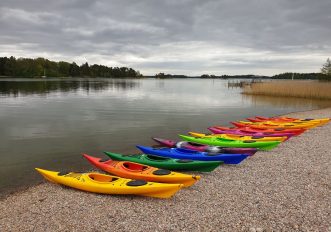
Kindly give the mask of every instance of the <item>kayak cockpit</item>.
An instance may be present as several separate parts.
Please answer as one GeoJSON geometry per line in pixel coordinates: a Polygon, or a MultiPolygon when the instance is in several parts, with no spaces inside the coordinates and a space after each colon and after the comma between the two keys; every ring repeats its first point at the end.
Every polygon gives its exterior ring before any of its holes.
{"type": "Polygon", "coordinates": [[[190,154],[197,154],[201,152],[197,151],[196,151],[183,148],[176,148],[175,151],[179,153],[190,154]]]}
{"type": "Polygon", "coordinates": [[[146,155],[146,158],[153,161],[158,161],[162,162],[163,161],[170,160],[170,158],[163,157],[151,155],[146,155]]]}
{"type": "Polygon", "coordinates": [[[125,162],[122,164],[122,168],[126,169],[127,170],[137,172],[141,172],[146,170],[150,167],[143,165],[142,165],[135,163],[129,162],[125,162]]]}
{"type": "Polygon", "coordinates": [[[89,178],[91,180],[95,182],[104,183],[108,183],[113,182],[119,179],[120,178],[112,177],[114,176],[105,175],[96,173],[92,173],[87,175],[89,178]]]}

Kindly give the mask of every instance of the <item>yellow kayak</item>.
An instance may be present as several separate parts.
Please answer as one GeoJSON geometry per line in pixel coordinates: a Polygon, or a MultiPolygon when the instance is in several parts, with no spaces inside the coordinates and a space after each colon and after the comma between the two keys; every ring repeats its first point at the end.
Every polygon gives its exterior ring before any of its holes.
{"type": "Polygon", "coordinates": [[[189,134],[195,137],[201,138],[216,137],[231,140],[244,140],[263,141],[284,141],[288,138],[286,136],[280,137],[271,137],[255,136],[257,137],[251,136],[246,136],[230,134],[206,134],[193,132],[189,132],[189,134]]]}
{"type": "Polygon", "coordinates": [[[108,194],[130,194],[153,197],[160,198],[169,198],[171,197],[184,186],[181,184],[169,184],[161,183],[149,182],[142,180],[137,180],[127,179],[109,175],[97,173],[76,173],[72,172],[63,174],[59,172],[50,171],[37,168],[35,169],[46,179],[52,182],[60,184],[85,191],[97,193],[108,194]]]}
{"type": "Polygon", "coordinates": [[[244,124],[250,126],[269,126],[270,128],[277,127],[289,128],[298,129],[309,129],[317,126],[319,125],[315,123],[297,122],[285,122],[287,123],[281,122],[255,122],[239,121],[239,123],[244,124]]]}
{"type": "MultiPolygon", "coordinates": [[[[314,124],[317,126],[322,126],[328,123],[331,120],[328,118],[320,118],[322,119],[317,119],[306,121],[308,120],[295,120],[288,123],[308,123],[306,122],[314,124]]],[[[276,121],[272,121],[270,122],[274,122],[276,121]]],[[[275,122],[278,123],[278,121],[275,122]]]]}

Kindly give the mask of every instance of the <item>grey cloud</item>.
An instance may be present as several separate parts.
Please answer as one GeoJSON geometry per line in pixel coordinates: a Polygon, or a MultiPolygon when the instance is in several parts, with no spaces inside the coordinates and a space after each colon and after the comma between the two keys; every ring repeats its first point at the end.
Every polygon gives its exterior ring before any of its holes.
{"type": "Polygon", "coordinates": [[[312,1],[308,0],[287,0],[269,1],[253,0],[249,1],[241,0],[208,0],[204,1],[194,0],[170,0],[162,1],[142,0],[138,1],[130,0],[95,1],[85,0],[60,0],[56,1],[36,0],[27,1],[21,0],[1,0],[0,5],[0,55],[33,56],[47,56],[51,59],[60,59],[86,61],[93,63],[115,64],[130,66],[148,74],[165,71],[197,75],[211,71],[217,74],[232,73],[251,73],[270,74],[286,71],[318,71],[320,66],[331,53],[331,41],[330,19],[331,1],[327,0],[312,1]]]}

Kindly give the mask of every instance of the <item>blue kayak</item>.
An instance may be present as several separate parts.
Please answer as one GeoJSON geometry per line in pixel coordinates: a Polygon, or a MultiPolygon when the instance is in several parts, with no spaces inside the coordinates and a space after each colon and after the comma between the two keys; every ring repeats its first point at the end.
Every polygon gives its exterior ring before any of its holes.
{"type": "Polygon", "coordinates": [[[150,154],[165,157],[177,159],[188,159],[192,160],[209,161],[222,161],[226,164],[238,164],[242,161],[248,157],[248,155],[240,154],[229,154],[215,153],[201,152],[187,149],[179,148],[156,148],[137,145],[136,147],[146,154],[150,154]]]}

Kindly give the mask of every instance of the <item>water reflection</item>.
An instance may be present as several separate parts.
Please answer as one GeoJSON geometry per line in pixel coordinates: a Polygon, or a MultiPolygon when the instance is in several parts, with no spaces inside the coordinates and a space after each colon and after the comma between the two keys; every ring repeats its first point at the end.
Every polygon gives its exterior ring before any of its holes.
{"type": "Polygon", "coordinates": [[[140,83],[134,80],[127,80],[105,79],[85,79],[63,80],[55,79],[57,80],[8,80],[0,79],[0,95],[13,97],[24,96],[34,94],[43,95],[47,95],[53,92],[75,92],[83,90],[85,92],[98,92],[103,91],[109,89],[118,89],[123,90],[132,89],[138,87],[140,83]]]}

